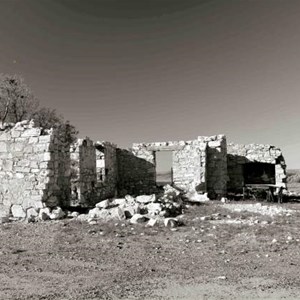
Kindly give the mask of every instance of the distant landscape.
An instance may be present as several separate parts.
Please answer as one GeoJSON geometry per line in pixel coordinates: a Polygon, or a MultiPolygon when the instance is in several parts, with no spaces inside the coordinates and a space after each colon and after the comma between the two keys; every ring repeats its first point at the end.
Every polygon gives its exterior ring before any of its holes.
{"type": "Polygon", "coordinates": [[[300,193],[300,169],[291,169],[287,170],[287,186],[289,191],[291,191],[295,192],[300,193]]]}
{"type": "Polygon", "coordinates": [[[156,177],[157,185],[164,185],[170,183],[171,183],[172,179],[171,178],[171,172],[169,171],[160,171],[156,173],[156,177]]]}

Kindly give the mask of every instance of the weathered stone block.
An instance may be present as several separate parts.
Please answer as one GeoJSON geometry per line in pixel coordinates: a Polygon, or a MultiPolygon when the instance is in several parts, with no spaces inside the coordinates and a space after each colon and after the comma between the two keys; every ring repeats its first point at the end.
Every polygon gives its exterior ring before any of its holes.
{"type": "Polygon", "coordinates": [[[12,205],[11,210],[13,217],[20,218],[25,218],[26,216],[26,214],[21,205],[20,205],[14,204],[16,205],[12,205]]]}
{"type": "Polygon", "coordinates": [[[4,142],[0,141],[0,152],[8,152],[8,147],[6,142],[4,142]]]}

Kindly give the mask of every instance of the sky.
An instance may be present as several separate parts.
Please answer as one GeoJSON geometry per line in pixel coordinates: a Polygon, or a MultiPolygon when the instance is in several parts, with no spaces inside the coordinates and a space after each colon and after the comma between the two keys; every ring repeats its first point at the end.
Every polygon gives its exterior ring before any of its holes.
{"type": "Polygon", "coordinates": [[[21,74],[43,106],[54,108],[79,129],[81,137],[89,136],[94,140],[105,140],[113,142],[124,148],[130,147],[133,142],[145,142],[194,139],[201,135],[226,134],[227,142],[272,144],[281,148],[289,168],[300,168],[300,56],[300,0],[292,0],[101,0],[0,0],[0,73],[21,74]]]}

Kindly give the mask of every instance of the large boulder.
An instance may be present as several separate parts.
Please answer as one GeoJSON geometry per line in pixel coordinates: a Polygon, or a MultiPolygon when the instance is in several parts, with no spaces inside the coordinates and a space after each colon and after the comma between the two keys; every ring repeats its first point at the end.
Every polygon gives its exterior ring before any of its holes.
{"type": "Polygon", "coordinates": [[[23,209],[21,205],[12,205],[11,209],[12,215],[13,217],[18,218],[24,218],[26,217],[26,213],[23,209]]]}

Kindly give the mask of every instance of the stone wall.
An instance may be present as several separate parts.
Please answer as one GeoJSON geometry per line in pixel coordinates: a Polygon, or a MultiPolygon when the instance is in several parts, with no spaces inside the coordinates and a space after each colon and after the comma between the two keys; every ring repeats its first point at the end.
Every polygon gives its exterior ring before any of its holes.
{"type": "Polygon", "coordinates": [[[196,189],[205,192],[206,190],[206,143],[196,140],[193,141],[177,141],[146,143],[135,143],[130,151],[122,150],[118,149],[119,183],[118,185],[121,196],[127,193],[136,194],[146,194],[153,193],[156,189],[156,151],[172,151],[173,164],[172,162],[173,177],[172,180],[175,186],[184,190],[196,189]]]}
{"type": "Polygon", "coordinates": [[[88,138],[84,139],[78,139],[75,143],[71,145],[70,149],[71,165],[71,197],[70,206],[93,206],[96,202],[96,196],[95,192],[96,182],[96,155],[95,148],[93,142],[88,138]]]}
{"type": "Polygon", "coordinates": [[[217,199],[223,196],[227,193],[227,179],[228,181],[227,172],[227,146],[226,137],[223,135],[217,135],[208,137],[203,136],[199,136],[198,139],[199,142],[207,144],[207,191],[211,199],[217,199]]]}
{"type": "Polygon", "coordinates": [[[44,206],[52,207],[66,203],[68,201],[70,188],[68,168],[69,160],[68,148],[64,142],[59,140],[57,134],[51,130],[46,132],[42,132],[41,128],[35,128],[33,122],[23,121],[10,128],[0,131],[0,210],[2,215],[11,213],[16,217],[25,217],[27,209],[32,208],[38,210],[44,206]]]}
{"type": "Polygon", "coordinates": [[[200,142],[196,140],[194,141],[186,141],[182,149],[173,151],[173,179],[174,185],[184,190],[195,190],[199,191],[206,192],[207,187],[206,168],[207,155],[206,151],[207,147],[206,143],[200,142]]]}
{"type": "Polygon", "coordinates": [[[199,136],[196,140],[188,141],[145,143],[134,143],[131,150],[118,149],[116,145],[106,142],[98,142],[94,143],[88,138],[79,140],[71,146],[61,139],[59,133],[51,130],[42,132],[41,128],[35,128],[33,122],[23,121],[0,131],[0,211],[2,215],[11,213],[18,217],[25,217],[27,209],[32,208],[37,211],[44,206],[54,207],[59,206],[67,207],[74,206],[91,207],[101,200],[116,196],[132,195],[151,194],[157,191],[156,182],[156,151],[172,151],[173,184],[184,190],[195,190],[203,192],[208,192],[211,199],[216,199],[226,194],[227,190],[241,190],[244,184],[244,164],[252,162],[266,163],[274,165],[275,175],[274,181],[276,185],[285,187],[286,171],[286,165],[280,149],[269,145],[247,145],[227,144],[225,135],[206,137],[199,136]]]}
{"type": "Polygon", "coordinates": [[[95,146],[96,150],[96,164],[97,182],[96,186],[97,190],[97,199],[105,199],[110,198],[115,196],[117,192],[118,171],[117,160],[117,145],[107,142],[96,142],[95,146]]]}
{"type": "Polygon", "coordinates": [[[229,179],[228,184],[228,190],[242,190],[244,183],[244,164],[253,162],[264,163],[275,165],[275,185],[280,186],[287,187],[285,182],[286,178],[286,165],[282,153],[280,149],[270,145],[254,144],[243,145],[230,143],[232,144],[228,144],[227,152],[228,154],[227,158],[228,166],[228,175],[229,179]]]}
{"type": "Polygon", "coordinates": [[[118,194],[121,198],[127,194],[133,195],[150,194],[156,191],[156,179],[155,162],[155,157],[152,152],[147,150],[143,148],[132,150],[135,152],[117,148],[118,174],[118,181],[117,186],[118,190],[118,194]],[[143,157],[137,157],[134,153],[138,153],[143,157]]]}

